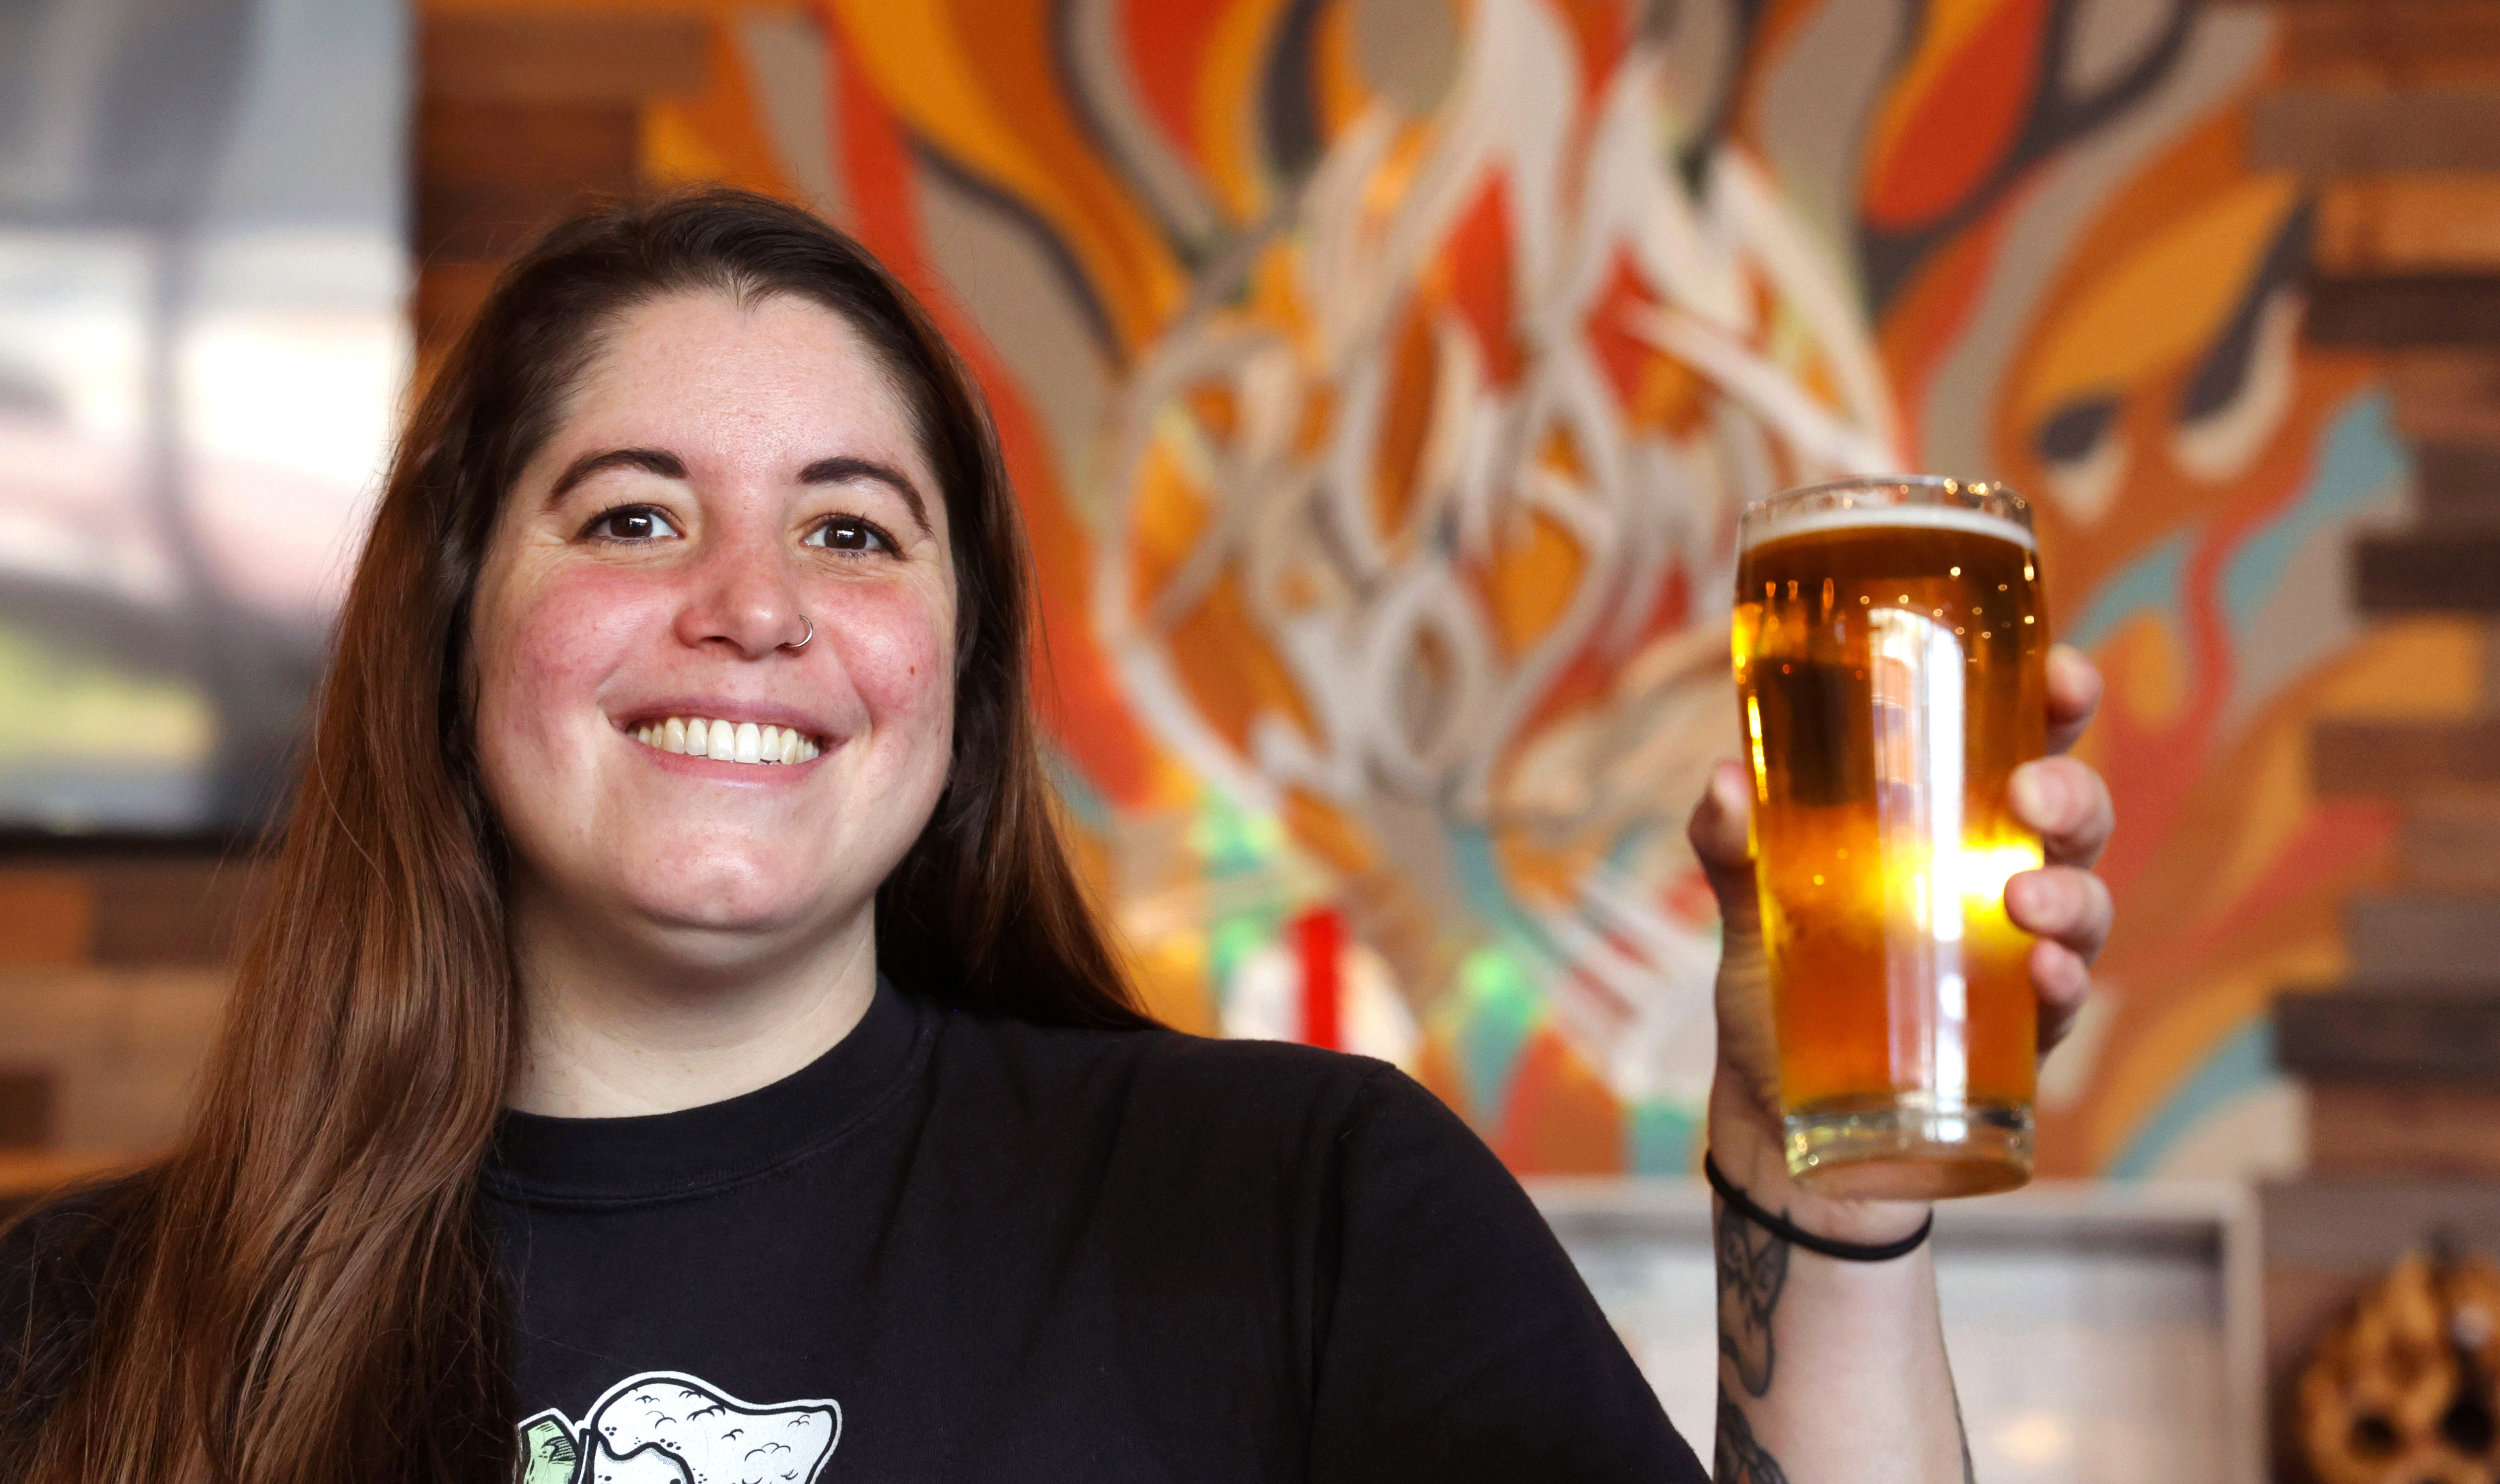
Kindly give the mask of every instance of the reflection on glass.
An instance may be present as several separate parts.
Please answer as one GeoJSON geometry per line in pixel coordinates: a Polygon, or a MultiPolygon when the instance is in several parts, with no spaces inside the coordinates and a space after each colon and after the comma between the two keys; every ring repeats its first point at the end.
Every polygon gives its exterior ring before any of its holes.
{"type": "Polygon", "coordinates": [[[184,831],[250,828],[277,783],[315,670],[362,503],[376,482],[406,357],[400,216],[404,17],[389,0],[184,0],[171,8],[99,0],[20,0],[0,13],[0,829],[184,831]]]}

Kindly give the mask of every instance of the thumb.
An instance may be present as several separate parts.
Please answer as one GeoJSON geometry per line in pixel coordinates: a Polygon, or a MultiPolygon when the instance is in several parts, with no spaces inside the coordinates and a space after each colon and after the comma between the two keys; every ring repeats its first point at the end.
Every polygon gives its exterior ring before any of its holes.
{"type": "Polygon", "coordinates": [[[1742,766],[1724,758],[1713,765],[1702,797],[1695,806],[1688,825],[1688,838],[1717,900],[1725,931],[1732,940],[1740,934],[1751,938],[1759,932],[1759,902],[1749,837],[1752,792],[1742,766]]]}

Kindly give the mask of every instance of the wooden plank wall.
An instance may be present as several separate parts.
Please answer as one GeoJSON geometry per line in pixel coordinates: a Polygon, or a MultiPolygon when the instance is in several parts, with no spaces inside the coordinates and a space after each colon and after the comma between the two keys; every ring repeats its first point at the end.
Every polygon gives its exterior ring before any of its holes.
{"type": "Polygon", "coordinates": [[[629,194],[641,185],[641,132],[648,100],[700,86],[707,57],[708,26],[702,15],[639,9],[612,13],[597,11],[432,16],[421,20],[415,174],[416,327],[420,375],[434,364],[474,313],[505,263],[543,229],[586,202],[629,194]]]}
{"type": "Polygon", "coordinates": [[[61,1180],[134,1162],[164,1146],[179,1127],[196,1072],[225,1002],[235,922],[258,874],[249,860],[229,862],[214,854],[131,848],[73,853],[56,846],[0,856],[0,1216],[61,1180]]]}
{"type": "MultiPolygon", "coordinates": [[[[2315,1340],[2398,1255],[2443,1229],[2486,1251],[2500,1252],[2500,705],[2487,681],[2483,713],[2453,722],[2339,719],[2313,732],[2313,776],[2321,795],[2387,800],[2402,812],[2397,882],[2346,904],[2350,977],[2335,986],[2293,986],[2276,1007],[2277,1059],[2310,1089],[2310,1174],[2265,1192],[2268,1349],[2279,1478],[2311,1477],[2290,1435],[2292,1381],[2315,1340]]],[[[2302,175],[2318,207],[2307,333],[2315,342],[2384,353],[2397,425],[2416,455],[2416,511],[2410,527],[2361,536],[2349,554],[2353,598],[2365,614],[2500,616],[2500,0],[2275,0],[2281,38],[2279,84],[2249,110],[2245,148],[2253,164],[2302,175]]]]}

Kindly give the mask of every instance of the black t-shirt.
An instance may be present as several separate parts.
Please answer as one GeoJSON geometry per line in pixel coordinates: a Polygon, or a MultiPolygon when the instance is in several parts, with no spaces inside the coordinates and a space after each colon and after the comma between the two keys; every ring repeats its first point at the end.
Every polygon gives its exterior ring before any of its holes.
{"type": "Polygon", "coordinates": [[[1069,1031],[948,1011],[882,985],[860,1027],[812,1065],[771,1086],[714,1105],[650,1117],[572,1120],[508,1113],[484,1182],[515,1310],[525,1484],[836,1484],[839,1481],[1697,1481],[1705,1478],[1533,1206],[1481,1142],[1431,1094],[1387,1065],[1294,1045],[1200,1039],[1171,1033],[1069,1031]]]}

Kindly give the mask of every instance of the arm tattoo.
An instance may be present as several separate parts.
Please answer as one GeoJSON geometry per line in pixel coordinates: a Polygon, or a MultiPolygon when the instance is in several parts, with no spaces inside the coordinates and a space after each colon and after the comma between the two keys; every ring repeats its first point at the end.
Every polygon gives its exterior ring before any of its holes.
{"type": "Polygon", "coordinates": [[[1722,1210],[1716,1232],[1720,1351],[1732,1365],[1748,1395],[1760,1399],[1770,1390],[1776,1355],[1771,1322],[1787,1277],[1791,1243],[1755,1227],[1738,1212],[1722,1210]]]}
{"type": "Polygon", "coordinates": [[[1723,1388],[1720,1394],[1716,1425],[1713,1472],[1715,1484],[1789,1484],[1788,1476],[1769,1452],[1757,1441],[1741,1409],[1723,1388]]]}

